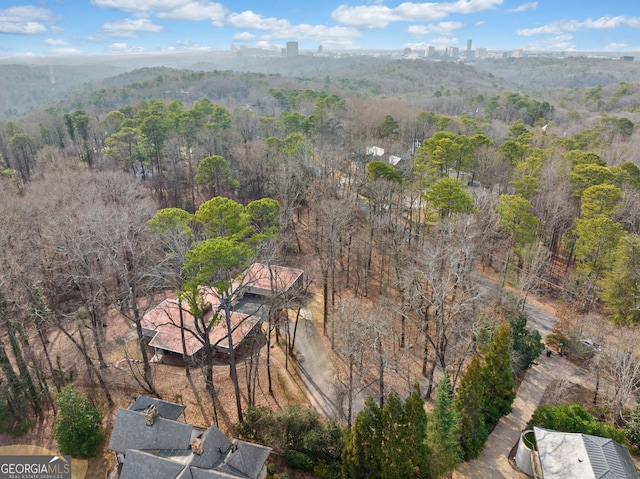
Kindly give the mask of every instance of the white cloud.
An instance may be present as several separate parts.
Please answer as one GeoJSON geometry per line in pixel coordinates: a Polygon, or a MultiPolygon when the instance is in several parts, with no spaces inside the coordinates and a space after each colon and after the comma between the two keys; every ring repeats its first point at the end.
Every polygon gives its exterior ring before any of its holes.
{"type": "Polygon", "coordinates": [[[344,25],[375,29],[381,29],[387,27],[390,23],[399,22],[432,21],[444,19],[452,14],[468,14],[495,8],[503,4],[503,0],[458,0],[454,2],[432,3],[420,3],[404,2],[396,7],[391,8],[382,4],[353,6],[341,5],[332,12],[332,17],[338,22],[344,25]]]}
{"type": "Polygon", "coordinates": [[[241,29],[248,30],[260,30],[264,32],[259,35],[260,41],[269,43],[273,41],[294,38],[301,40],[310,40],[328,44],[334,44],[351,45],[354,40],[360,38],[361,34],[357,29],[338,26],[339,27],[329,27],[321,25],[313,25],[305,24],[293,25],[288,20],[269,17],[265,17],[252,11],[247,11],[240,13],[236,13],[229,15],[227,23],[231,26],[241,29]]]}
{"type": "Polygon", "coordinates": [[[102,8],[121,10],[139,16],[144,17],[155,16],[159,18],[180,20],[197,21],[208,20],[216,24],[220,24],[224,18],[228,11],[222,4],[205,0],[91,0],[92,4],[102,8]]]}
{"type": "Polygon", "coordinates": [[[459,41],[459,39],[455,37],[435,37],[437,38],[432,38],[428,41],[430,45],[445,47],[458,45],[459,41]]]}
{"type": "Polygon", "coordinates": [[[638,48],[634,48],[632,45],[627,42],[615,42],[609,44],[605,46],[605,50],[610,51],[630,51],[632,50],[637,52],[638,48]]]}
{"type": "Polygon", "coordinates": [[[56,49],[52,49],[47,52],[48,55],[59,56],[63,56],[78,55],[83,53],[81,51],[74,48],[54,48],[56,49]]]}
{"type": "Polygon", "coordinates": [[[407,30],[409,34],[418,37],[429,35],[449,35],[456,30],[463,28],[464,24],[460,22],[442,22],[438,24],[424,25],[415,25],[409,26],[407,30]]]}
{"type": "Polygon", "coordinates": [[[249,32],[243,32],[237,34],[233,36],[233,39],[239,41],[251,41],[257,38],[256,35],[253,34],[249,32]]]}
{"type": "Polygon", "coordinates": [[[196,21],[208,20],[217,25],[221,25],[228,11],[224,6],[218,3],[206,2],[189,2],[171,10],[160,12],[156,15],[160,18],[179,20],[196,21]]]}
{"type": "Polygon", "coordinates": [[[49,38],[51,39],[47,39],[43,42],[47,45],[52,46],[65,46],[69,44],[65,41],[60,39],[53,39],[49,38]]]}
{"type": "Polygon", "coordinates": [[[270,18],[265,17],[250,10],[239,13],[230,14],[227,20],[228,24],[234,27],[244,29],[275,30],[288,29],[292,27],[291,23],[287,20],[284,19],[270,18]]]}
{"type": "Polygon", "coordinates": [[[176,42],[172,45],[168,47],[168,50],[173,51],[208,51],[213,49],[210,47],[201,45],[194,41],[190,40],[181,40],[176,42]]]}
{"type": "Polygon", "coordinates": [[[608,16],[593,20],[589,18],[583,21],[572,20],[560,21],[556,21],[540,27],[518,30],[516,35],[523,36],[548,35],[559,35],[566,32],[575,32],[585,30],[599,30],[612,29],[622,27],[626,27],[640,29],[640,17],[632,17],[618,16],[614,17],[608,16]]]}
{"type": "Polygon", "coordinates": [[[6,9],[0,9],[0,33],[19,34],[29,35],[47,33],[48,27],[55,23],[58,19],[49,9],[32,6],[13,6],[6,9]]]}
{"type": "Polygon", "coordinates": [[[522,4],[516,8],[508,9],[507,12],[516,13],[524,12],[530,10],[536,10],[538,6],[538,2],[536,0],[535,2],[531,2],[522,4]]]}
{"type": "Polygon", "coordinates": [[[91,0],[91,3],[96,6],[103,8],[115,9],[137,14],[143,14],[147,15],[165,11],[170,11],[181,7],[189,3],[189,0],[91,0]]]}
{"type": "Polygon", "coordinates": [[[459,39],[455,37],[434,37],[425,42],[413,43],[407,43],[403,46],[416,50],[425,49],[431,46],[439,48],[444,48],[452,46],[458,45],[459,39]]]}
{"type": "Polygon", "coordinates": [[[577,49],[573,41],[573,36],[569,34],[564,34],[549,38],[541,39],[534,42],[531,42],[523,46],[523,49],[535,51],[546,51],[550,50],[563,51],[573,51],[577,49]]]}
{"type": "Polygon", "coordinates": [[[124,19],[115,22],[105,23],[102,28],[102,32],[111,37],[136,37],[139,32],[148,32],[157,33],[162,31],[163,27],[155,24],[147,19],[138,19],[134,20],[128,19],[124,19]]]}
{"type": "Polygon", "coordinates": [[[125,43],[113,43],[106,48],[106,51],[110,53],[140,53],[144,51],[144,48],[140,47],[132,47],[125,43]]]}

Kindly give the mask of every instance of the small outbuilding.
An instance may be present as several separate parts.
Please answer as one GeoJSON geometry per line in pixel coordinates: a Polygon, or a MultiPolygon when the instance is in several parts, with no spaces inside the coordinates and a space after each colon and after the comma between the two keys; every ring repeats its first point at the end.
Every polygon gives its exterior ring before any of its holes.
{"type": "Polygon", "coordinates": [[[542,479],[640,479],[630,455],[626,448],[612,439],[578,433],[569,433],[534,427],[535,446],[521,439],[516,454],[516,462],[521,470],[532,477],[542,479]]]}

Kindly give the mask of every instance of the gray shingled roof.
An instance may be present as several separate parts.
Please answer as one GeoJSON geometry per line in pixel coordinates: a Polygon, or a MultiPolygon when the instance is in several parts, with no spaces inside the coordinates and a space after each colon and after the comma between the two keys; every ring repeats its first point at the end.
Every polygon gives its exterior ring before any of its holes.
{"type": "Polygon", "coordinates": [[[124,409],[119,409],[108,447],[111,451],[122,452],[130,449],[145,450],[172,449],[188,449],[190,445],[192,426],[184,423],[157,417],[151,427],[146,425],[144,415],[140,412],[124,409]]]}
{"type": "Polygon", "coordinates": [[[146,452],[133,450],[128,450],[126,453],[126,460],[123,465],[120,475],[120,479],[141,479],[145,478],[162,479],[175,479],[181,472],[184,468],[184,465],[175,462],[168,459],[162,458],[146,452]]]}
{"type": "Polygon", "coordinates": [[[155,404],[157,408],[159,416],[160,416],[166,419],[177,420],[182,414],[186,406],[154,398],[140,395],[136,400],[129,408],[130,410],[137,411],[142,411],[151,404],[155,404]]]}
{"type": "Polygon", "coordinates": [[[220,471],[214,470],[199,469],[194,467],[195,468],[191,468],[192,479],[238,479],[238,475],[231,475],[220,471]]]}
{"type": "Polygon", "coordinates": [[[611,439],[577,433],[560,432],[536,427],[534,429],[540,461],[545,479],[640,479],[629,454],[626,448],[611,439]]]}
{"type": "Polygon", "coordinates": [[[226,436],[216,427],[209,427],[203,434],[201,438],[203,450],[202,455],[193,454],[189,464],[194,467],[210,469],[219,464],[225,456],[232,444],[226,436]]]}
{"type": "Polygon", "coordinates": [[[126,454],[119,479],[254,479],[258,477],[271,451],[268,447],[237,440],[231,442],[217,427],[212,426],[204,431],[191,425],[157,416],[152,426],[147,426],[142,410],[152,402],[175,417],[178,410],[182,413],[183,409],[180,405],[173,409],[172,403],[157,404],[151,397],[149,401],[137,399],[136,403],[141,410],[119,409],[108,447],[113,451],[126,454]],[[191,449],[191,440],[197,437],[201,438],[203,451],[201,455],[194,454],[191,449]]]}
{"type": "Polygon", "coordinates": [[[264,465],[271,451],[269,447],[243,441],[238,439],[234,439],[232,451],[228,457],[222,465],[218,467],[218,470],[241,477],[256,478],[264,465]]]}

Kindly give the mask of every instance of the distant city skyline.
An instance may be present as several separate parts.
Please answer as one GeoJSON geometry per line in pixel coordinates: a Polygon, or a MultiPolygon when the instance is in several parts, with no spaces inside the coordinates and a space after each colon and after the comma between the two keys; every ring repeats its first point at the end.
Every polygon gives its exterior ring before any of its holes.
{"type": "Polygon", "coordinates": [[[36,0],[26,1],[8,0],[8,6],[0,7],[0,58],[39,56],[89,55],[191,51],[221,51],[244,47],[285,50],[288,42],[297,42],[300,50],[317,50],[321,45],[324,51],[353,50],[419,50],[457,48],[462,52],[468,50],[468,41],[472,39],[472,49],[577,52],[581,51],[640,52],[640,8],[631,0],[614,2],[541,0],[529,2],[502,0],[460,0],[424,3],[377,0],[347,0],[319,2],[289,1],[260,2],[255,0],[216,2],[205,0],[36,0]]]}

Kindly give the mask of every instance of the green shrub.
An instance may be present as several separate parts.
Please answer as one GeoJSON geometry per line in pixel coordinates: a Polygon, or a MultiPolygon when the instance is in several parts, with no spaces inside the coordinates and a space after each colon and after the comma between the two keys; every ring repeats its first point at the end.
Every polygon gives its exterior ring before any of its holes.
{"type": "Polygon", "coordinates": [[[89,458],[96,455],[98,447],[104,442],[105,435],[102,429],[102,418],[100,413],[90,402],[71,386],[66,386],[58,395],[56,399],[58,415],[55,421],[53,436],[57,442],[62,454],[85,458],[89,458]]]}
{"type": "Polygon", "coordinates": [[[593,417],[587,410],[577,404],[568,405],[563,404],[558,406],[544,405],[536,410],[528,424],[529,429],[535,426],[563,432],[567,432],[580,433],[602,437],[609,438],[619,443],[624,444],[625,440],[625,431],[612,425],[600,422],[593,417]]]}
{"type": "Polygon", "coordinates": [[[266,444],[273,448],[275,452],[283,453],[294,447],[308,456],[314,461],[329,463],[340,460],[342,449],[342,431],[337,423],[323,421],[316,410],[295,405],[291,405],[281,411],[271,411],[264,407],[252,407],[247,410],[245,416],[245,421],[236,425],[236,430],[239,437],[266,444]]]}
{"type": "Polygon", "coordinates": [[[313,471],[314,465],[314,461],[306,454],[292,449],[288,449],[285,453],[285,460],[288,466],[297,469],[307,472],[313,471]]]}
{"type": "Polygon", "coordinates": [[[545,339],[545,342],[547,346],[556,350],[560,351],[568,346],[569,340],[565,335],[561,334],[556,334],[552,333],[547,335],[545,339]]]}
{"type": "Polygon", "coordinates": [[[631,418],[625,427],[625,431],[626,437],[633,446],[640,447],[640,404],[631,412],[631,418]]]}

